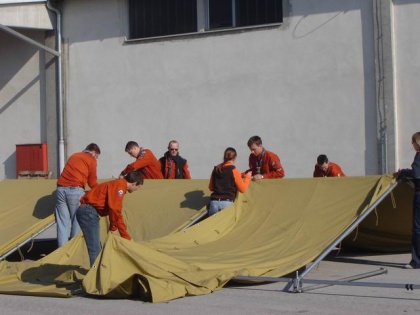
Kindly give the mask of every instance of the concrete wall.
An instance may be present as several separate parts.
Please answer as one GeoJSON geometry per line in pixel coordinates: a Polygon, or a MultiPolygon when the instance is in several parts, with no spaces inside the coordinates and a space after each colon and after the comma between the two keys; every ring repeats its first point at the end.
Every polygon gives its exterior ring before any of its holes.
{"type": "MultiPolygon", "coordinates": [[[[0,170],[0,179],[9,178],[16,178],[16,144],[25,144],[46,142],[46,137],[47,131],[45,118],[46,108],[40,104],[45,104],[45,53],[39,53],[38,49],[0,30],[0,139],[1,143],[0,158],[1,165],[0,170]]],[[[45,37],[45,31],[25,30],[20,30],[21,33],[39,42],[43,41],[45,37]]]]}
{"type": "Polygon", "coordinates": [[[411,137],[413,133],[420,131],[420,107],[419,103],[420,97],[420,91],[418,82],[420,77],[420,35],[417,31],[420,27],[420,2],[412,0],[396,0],[394,12],[395,54],[396,84],[398,110],[397,114],[398,130],[398,167],[403,168],[410,167],[415,153],[411,144],[411,137]]]}
{"type": "Polygon", "coordinates": [[[130,160],[124,149],[127,140],[134,140],[155,152],[158,158],[164,153],[169,139],[180,140],[181,155],[188,158],[193,178],[208,178],[213,165],[220,163],[225,147],[232,146],[238,150],[237,166],[241,169],[247,168],[248,149],[246,143],[250,136],[257,134],[262,137],[266,149],[274,151],[280,156],[288,177],[311,177],[316,156],[323,153],[340,164],[348,175],[374,174],[377,170],[374,49],[373,45],[372,3],[368,1],[317,1],[316,5],[302,0],[290,1],[286,6],[287,17],[283,26],[279,28],[152,42],[124,43],[126,24],[125,2],[113,0],[97,1],[64,1],[63,36],[68,43],[68,65],[66,80],[67,143],[69,154],[80,150],[90,141],[98,143],[103,151],[99,164],[99,177],[117,176],[130,160]]]}
{"type": "MultiPolygon", "coordinates": [[[[344,1],[324,0],[313,2],[302,0],[285,0],[285,20],[283,26],[258,30],[211,34],[167,40],[124,42],[128,26],[125,0],[81,1],[63,1],[64,77],[64,91],[67,156],[83,149],[89,142],[96,142],[102,149],[98,170],[99,178],[115,177],[132,160],[124,151],[125,142],[134,140],[153,151],[158,158],[166,151],[167,144],[172,138],[180,141],[181,155],[188,159],[193,178],[208,178],[213,166],[220,162],[225,148],[232,145],[238,152],[237,167],[246,169],[249,152],[246,143],[249,137],[256,134],[261,136],[267,149],[275,152],[280,156],[288,177],[310,177],[317,154],[326,153],[332,161],[339,163],[348,175],[377,174],[380,161],[378,154],[376,79],[375,66],[374,5],[384,1],[348,0],[344,1]]],[[[38,51],[0,31],[0,129],[3,148],[0,158],[5,167],[0,171],[0,178],[14,176],[14,144],[56,140],[57,127],[54,121],[54,87],[50,78],[54,73],[52,60],[43,60],[38,51]],[[47,97],[40,76],[46,76],[47,97]]],[[[415,85],[419,67],[416,57],[419,49],[416,27],[419,5],[415,0],[394,1],[392,15],[394,31],[396,103],[398,107],[396,164],[407,167],[412,161],[411,134],[418,129],[418,90],[415,85]]],[[[41,32],[25,31],[41,42],[46,35],[41,32]]],[[[53,142],[49,154],[53,156],[56,150],[53,142]]]]}
{"type": "Polygon", "coordinates": [[[0,18],[1,24],[12,27],[30,28],[39,29],[52,30],[53,26],[51,18],[51,14],[47,9],[45,3],[27,4],[20,3],[14,4],[0,5],[0,18]]]}

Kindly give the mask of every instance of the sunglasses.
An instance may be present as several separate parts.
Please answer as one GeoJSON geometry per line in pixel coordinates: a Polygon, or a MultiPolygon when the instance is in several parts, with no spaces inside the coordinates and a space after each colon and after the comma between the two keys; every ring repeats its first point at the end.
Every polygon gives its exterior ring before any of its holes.
{"type": "Polygon", "coordinates": [[[180,149],[176,148],[169,148],[170,151],[177,151],[180,149]]]}

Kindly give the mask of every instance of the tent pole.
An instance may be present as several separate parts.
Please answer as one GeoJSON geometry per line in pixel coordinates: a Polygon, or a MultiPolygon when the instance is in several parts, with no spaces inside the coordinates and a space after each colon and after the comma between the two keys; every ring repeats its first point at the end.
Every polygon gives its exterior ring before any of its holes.
{"type": "MultiPolygon", "coordinates": [[[[377,270],[376,270],[369,272],[351,276],[339,279],[337,280],[340,281],[353,281],[362,279],[374,276],[388,273],[388,269],[382,267],[377,270]]],[[[305,288],[305,292],[331,286],[331,284],[319,284],[308,287],[305,288]]]]}
{"type": "MultiPolygon", "coordinates": [[[[389,288],[402,288],[408,291],[412,291],[415,289],[420,289],[420,284],[400,283],[394,283],[372,282],[352,282],[356,280],[385,273],[388,271],[384,268],[380,268],[379,270],[350,277],[339,280],[313,279],[305,279],[305,283],[318,284],[309,288],[309,290],[320,288],[322,283],[325,286],[337,285],[350,286],[376,287],[389,288]]],[[[240,280],[253,281],[276,282],[287,282],[289,283],[295,280],[288,278],[281,278],[258,276],[254,277],[246,276],[238,276],[233,279],[240,280]]]]}
{"type": "Polygon", "coordinates": [[[187,229],[199,221],[208,214],[208,210],[207,210],[201,214],[196,218],[189,223],[183,228],[180,230],[183,231],[187,229]]]}
{"type": "MultiPolygon", "coordinates": [[[[336,280],[326,280],[326,282],[321,279],[308,279],[304,282],[311,283],[315,283],[316,285],[306,288],[304,292],[317,289],[335,284],[339,284],[343,285],[347,282],[358,280],[378,275],[382,274],[386,274],[388,272],[386,268],[381,267],[377,270],[347,277],[336,280]]],[[[250,281],[273,282],[281,282],[292,283],[294,279],[290,278],[283,278],[285,277],[280,278],[259,276],[236,276],[232,280],[250,281]]]]}
{"type": "Polygon", "coordinates": [[[298,272],[294,282],[294,286],[295,292],[301,292],[301,282],[303,277],[305,276],[321,261],[347,236],[356,228],[358,224],[366,218],[376,207],[389,193],[393,191],[398,184],[398,181],[395,181],[374,203],[347,228],[343,233],[339,235],[337,239],[321,253],[315,261],[303,272],[299,276],[298,272]]]}
{"type": "Polygon", "coordinates": [[[40,234],[46,230],[50,227],[55,224],[55,221],[52,222],[47,225],[47,226],[35,233],[30,236],[30,237],[14,247],[5,254],[4,255],[0,257],[0,261],[4,260],[5,258],[21,247],[40,234]]]}

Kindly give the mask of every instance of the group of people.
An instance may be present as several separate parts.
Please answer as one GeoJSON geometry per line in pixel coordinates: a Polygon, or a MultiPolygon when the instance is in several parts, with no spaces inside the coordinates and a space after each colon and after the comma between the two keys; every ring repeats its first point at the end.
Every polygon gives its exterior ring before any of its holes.
{"type": "MultiPolygon", "coordinates": [[[[143,183],[143,179],[191,179],[187,160],[179,156],[179,142],[173,139],[168,145],[166,153],[158,160],[151,150],[139,146],[137,142],[130,141],[126,144],[125,151],[136,160],[122,170],[118,179],[98,184],[97,179],[97,160],[101,152],[99,146],[94,143],[89,144],[83,151],[71,155],[57,181],[56,204],[55,211],[57,227],[57,236],[58,246],[62,246],[82,230],[87,245],[91,266],[101,250],[99,234],[99,216],[109,216],[109,230],[113,233],[118,232],[121,237],[131,240],[122,216],[122,203],[124,195],[138,189],[143,183]],[[85,193],[86,184],[91,190],[85,193]]],[[[242,173],[234,166],[237,155],[236,150],[230,147],[225,150],[222,163],[214,167],[210,177],[209,186],[211,193],[208,209],[209,215],[213,215],[232,204],[236,197],[238,191],[242,193],[246,191],[251,181],[281,178],[285,177],[285,172],[278,156],[274,153],[265,149],[259,136],[253,136],[248,140],[247,145],[251,152],[249,158],[249,169],[242,173]]],[[[313,177],[330,176],[345,176],[341,169],[337,164],[330,162],[325,155],[320,155],[315,166],[313,177]]]]}
{"type": "Polygon", "coordinates": [[[119,233],[121,237],[128,240],[132,239],[127,230],[122,214],[123,198],[126,193],[136,191],[143,183],[145,179],[190,179],[187,161],[178,155],[179,143],[173,139],[168,146],[168,150],[159,161],[150,150],[142,148],[134,141],[127,142],[125,150],[128,154],[136,158],[135,162],[128,165],[120,174],[118,179],[98,184],[97,177],[97,160],[102,151],[96,143],[89,144],[83,151],[71,155],[57,181],[55,213],[56,218],[58,247],[61,247],[82,230],[88,251],[91,266],[101,251],[99,228],[99,216],[109,216],[109,230],[113,233],[119,233]],[[86,184],[91,190],[85,193],[86,184]]]}

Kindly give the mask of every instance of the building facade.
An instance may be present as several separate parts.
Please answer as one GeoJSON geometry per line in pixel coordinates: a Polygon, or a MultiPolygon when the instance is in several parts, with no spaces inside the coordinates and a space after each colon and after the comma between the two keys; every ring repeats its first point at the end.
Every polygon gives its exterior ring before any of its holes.
{"type": "Polygon", "coordinates": [[[320,0],[316,1],[294,0],[273,1],[244,0],[222,1],[215,0],[141,1],[117,0],[67,0],[50,3],[61,14],[61,88],[57,79],[57,57],[11,34],[7,29],[12,29],[46,46],[57,50],[57,13],[46,8],[46,1],[25,3],[10,1],[0,1],[0,25],[7,26],[0,33],[0,134],[2,144],[0,178],[15,178],[17,143],[47,143],[49,167],[56,178],[64,161],[71,154],[81,150],[90,142],[98,143],[102,151],[98,164],[98,177],[103,178],[115,177],[131,160],[124,150],[126,142],[132,140],[153,151],[158,158],[163,155],[170,140],[175,139],[180,142],[180,154],[188,160],[192,178],[209,178],[213,166],[220,162],[225,148],[231,146],[238,151],[237,166],[243,170],[247,169],[249,151],[246,145],[249,136],[260,135],[266,148],[278,154],[286,171],[286,177],[311,177],[318,154],[326,154],[333,161],[340,164],[347,175],[353,176],[395,172],[398,168],[410,166],[414,153],[410,142],[411,134],[419,130],[419,110],[415,103],[420,93],[415,85],[420,69],[420,62],[416,57],[420,52],[417,30],[420,1],[414,0],[320,0]],[[13,7],[37,6],[42,13],[29,10],[17,20],[13,7]],[[62,114],[57,107],[59,89],[62,94],[62,114]],[[41,26],[28,21],[41,21],[41,16],[49,20],[41,26]]]}

